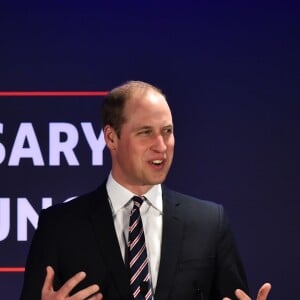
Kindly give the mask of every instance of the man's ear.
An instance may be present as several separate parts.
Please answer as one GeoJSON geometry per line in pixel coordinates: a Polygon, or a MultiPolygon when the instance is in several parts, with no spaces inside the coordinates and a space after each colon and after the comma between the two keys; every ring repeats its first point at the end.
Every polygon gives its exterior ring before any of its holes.
{"type": "Polygon", "coordinates": [[[106,125],[103,130],[104,136],[105,141],[108,148],[112,151],[116,149],[118,136],[117,135],[115,131],[110,125],[106,125]]]}

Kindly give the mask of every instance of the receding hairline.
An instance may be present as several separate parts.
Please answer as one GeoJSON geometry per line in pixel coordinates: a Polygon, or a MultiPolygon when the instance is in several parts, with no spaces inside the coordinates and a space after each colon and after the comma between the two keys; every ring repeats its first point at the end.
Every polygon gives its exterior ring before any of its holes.
{"type": "Polygon", "coordinates": [[[143,98],[144,95],[148,93],[154,93],[160,95],[168,105],[167,101],[165,96],[160,89],[148,83],[141,81],[136,81],[132,80],[124,83],[114,88],[106,95],[102,104],[102,108],[101,112],[102,116],[102,125],[103,129],[106,125],[109,125],[116,130],[118,136],[120,135],[122,124],[126,123],[126,117],[124,114],[124,110],[127,105],[126,103],[134,99],[143,98]]]}
{"type": "Polygon", "coordinates": [[[127,100],[136,95],[137,94],[143,94],[149,91],[152,91],[157,93],[161,95],[166,99],[166,98],[162,91],[157,87],[149,83],[141,81],[131,80],[132,81],[128,81],[121,85],[113,89],[108,93],[111,94],[123,94],[127,100]]]}

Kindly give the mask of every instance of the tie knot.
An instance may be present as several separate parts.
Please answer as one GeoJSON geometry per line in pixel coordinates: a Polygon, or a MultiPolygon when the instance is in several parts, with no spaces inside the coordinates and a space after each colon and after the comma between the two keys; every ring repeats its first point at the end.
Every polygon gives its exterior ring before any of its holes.
{"type": "Polygon", "coordinates": [[[135,196],[133,197],[132,198],[133,202],[134,200],[134,206],[138,207],[138,208],[143,204],[144,198],[142,197],[135,196]]]}

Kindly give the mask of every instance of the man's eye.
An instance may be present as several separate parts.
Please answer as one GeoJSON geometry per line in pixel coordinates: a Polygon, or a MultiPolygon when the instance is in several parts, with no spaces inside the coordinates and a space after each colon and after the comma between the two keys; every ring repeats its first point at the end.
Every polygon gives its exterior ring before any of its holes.
{"type": "Polygon", "coordinates": [[[166,128],[164,131],[165,134],[172,134],[173,133],[173,129],[171,128],[166,128]]]}
{"type": "Polygon", "coordinates": [[[142,135],[147,135],[151,134],[151,131],[149,130],[142,130],[144,131],[140,131],[139,134],[142,135]]]}

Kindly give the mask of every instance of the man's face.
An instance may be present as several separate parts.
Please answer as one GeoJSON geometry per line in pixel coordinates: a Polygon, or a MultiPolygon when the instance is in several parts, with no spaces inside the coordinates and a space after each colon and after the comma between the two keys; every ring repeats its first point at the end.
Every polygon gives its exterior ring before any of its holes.
{"type": "Polygon", "coordinates": [[[128,189],[137,194],[142,194],[151,188],[152,185],[162,183],[166,177],[172,162],[174,149],[174,140],[172,116],[168,105],[164,97],[160,94],[151,90],[141,93],[137,93],[125,103],[124,114],[126,121],[122,126],[119,140],[115,137],[113,150],[111,147],[112,159],[112,174],[115,180],[128,189]]]}

